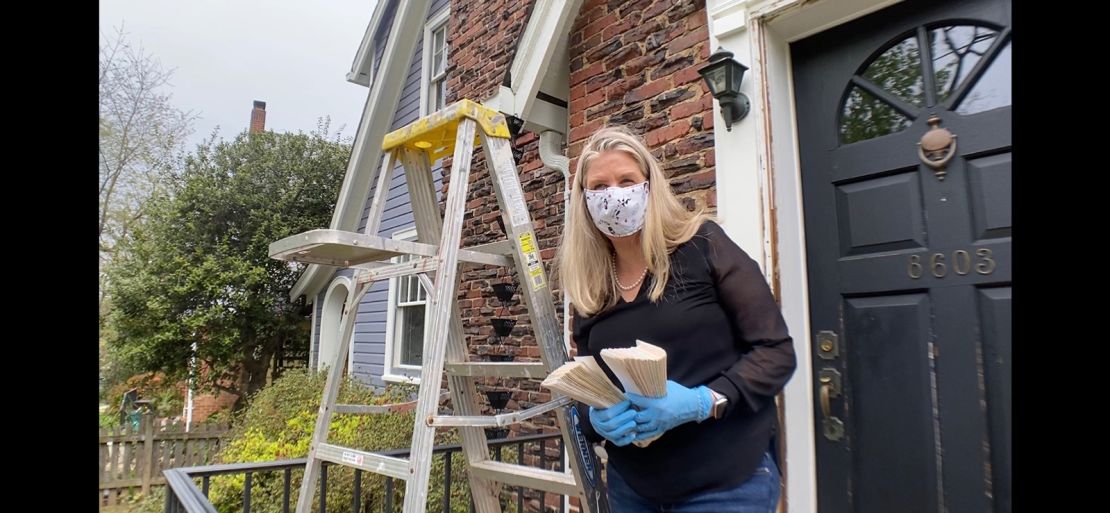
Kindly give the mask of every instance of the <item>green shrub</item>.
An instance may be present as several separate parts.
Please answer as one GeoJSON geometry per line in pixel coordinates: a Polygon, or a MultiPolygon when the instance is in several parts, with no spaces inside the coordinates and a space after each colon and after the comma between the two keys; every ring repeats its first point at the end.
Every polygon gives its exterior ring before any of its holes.
{"type": "MultiPolygon", "coordinates": [[[[307,453],[327,375],[303,370],[291,370],[251,399],[248,407],[234,416],[231,439],[217,457],[221,463],[261,462],[305,457],[307,453]]],[[[329,436],[329,443],[370,451],[382,451],[410,447],[414,414],[409,412],[371,415],[334,415],[329,436]]],[[[348,377],[341,387],[339,402],[345,404],[386,404],[406,401],[415,396],[416,388],[411,386],[390,386],[382,394],[348,377]]],[[[283,489],[283,472],[253,474],[251,500],[253,513],[275,513],[281,510],[283,489]]],[[[354,469],[333,465],[328,468],[328,512],[351,513],[354,483],[354,469]]],[[[244,475],[212,477],[210,495],[212,502],[221,513],[241,512],[244,475]]],[[[452,512],[469,512],[470,492],[466,474],[466,457],[457,451],[452,458],[452,512]]],[[[361,485],[362,511],[382,511],[385,494],[385,476],[363,471],[361,485]]],[[[436,455],[433,460],[427,502],[429,511],[442,511],[443,494],[444,456],[436,455]]],[[[441,429],[436,431],[436,445],[459,443],[456,429],[441,429]]],[[[405,482],[395,479],[393,504],[398,512],[402,508],[405,482]]],[[[303,471],[294,469],[291,481],[291,503],[295,503],[303,471]]],[[[515,510],[515,503],[508,500],[508,492],[502,492],[505,511],[515,510]]],[[[515,448],[505,449],[505,461],[516,462],[515,448]]],[[[315,492],[314,509],[318,508],[319,493],[315,492]]]]}

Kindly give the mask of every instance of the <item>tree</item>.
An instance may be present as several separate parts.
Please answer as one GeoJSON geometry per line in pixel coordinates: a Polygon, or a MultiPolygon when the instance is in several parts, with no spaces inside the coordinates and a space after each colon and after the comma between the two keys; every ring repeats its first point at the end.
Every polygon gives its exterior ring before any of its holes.
{"type": "Polygon", "coordinates": [[[351,149],[345,141],[327,139],[327,121],[323,121],[311,134],[241,133],[233,142],[207,140],[185,159],[184,170],[169,183],[171,194],[157,197],[148,207],[147,221],[129,232],[121,243],[123,248],[108,271],[113,307],[110,322],[118,337],[111,342],[117,355],[144,371],[163,372],[170,380],[187,378],[195,342],[195,358],[206,371],[196,376],[199,388],[227,391],[240,395],[239,408],[245,398],[265,385],[273,358],[288,342],[306,341],[303,307],[287,298],[301,267],[268,258],[269,243],[329,223],[351,149]]]}
{"type": "Polygon", "coordinates": [[[123,29],[119,28],[112,37],[102,34],[99,65],[99,181],[99,238],[101,269],[101,282],[99,302],[102,324],[109,306],[103,269],[118,252],[117,244],[145,217],[147,201],[164,191],[162,177],[177,165],[186,139],[191,133],[195,114],[177,109],[171,103],[171,96],[167,91],[173,71],[164,69],[156,59],[127,41],[123,29]]]}

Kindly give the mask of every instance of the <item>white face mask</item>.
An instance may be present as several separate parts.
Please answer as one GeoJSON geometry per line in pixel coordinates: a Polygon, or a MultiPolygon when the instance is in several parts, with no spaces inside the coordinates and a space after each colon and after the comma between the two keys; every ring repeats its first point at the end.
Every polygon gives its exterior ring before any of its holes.
{"type": "Polygon", "coordinates": [[[629,187],[610,187],[599,190],[585,190],[585,199],[588,210],[597,228],[604,234],[615,237],[625,237],[636,233],[643,228],[647,208],[648,188],[648,181],[629,187]]]}

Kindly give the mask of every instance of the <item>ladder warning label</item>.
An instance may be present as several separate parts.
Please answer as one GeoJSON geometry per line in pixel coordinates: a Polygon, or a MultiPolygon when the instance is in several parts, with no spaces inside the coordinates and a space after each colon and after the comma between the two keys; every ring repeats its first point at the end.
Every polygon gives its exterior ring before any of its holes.
{"type": "Polygon", "coordinates": [[[342,454],[342,461],[345,463],[357,465],[362,465],[364,462],[364,455],[348,451],[344,451],[342,454]]]}
{"type": "Polygon", "coordinates": [[[533,237],[532,233],[529,231],[518,235],[518,244],[525,258],[525,267],[527,271],[529,281],[534,291],[539,290],[546,286],[544,275],[544,270],[533,237]]]}
{"type": "Polygon", "coordinates": [[[495,164],[504,200],[504,207],[509,213],[511,225],[515,227],[528,223],[529,219],[528,213],[515,165],[499,165],[495,164]]]}

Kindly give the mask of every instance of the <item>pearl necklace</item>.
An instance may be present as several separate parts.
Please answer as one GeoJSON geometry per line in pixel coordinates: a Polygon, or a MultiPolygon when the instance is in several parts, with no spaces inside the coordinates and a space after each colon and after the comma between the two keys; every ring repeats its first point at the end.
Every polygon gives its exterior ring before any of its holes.
{"type": "Polygon", "coordinates": [[[633,284],[626,286],[622,284],[618,277],[616,269],[615,258],[611,258],[610,262],[611,266],[611,273],[615,281],[618,288],[623,291],[629,291],[639,286],[646,276],[648,268],[645,267],[639,279],[633,284]]]}

